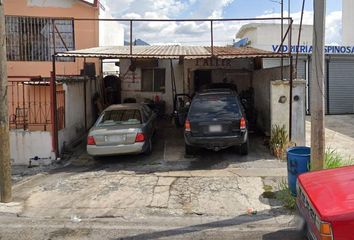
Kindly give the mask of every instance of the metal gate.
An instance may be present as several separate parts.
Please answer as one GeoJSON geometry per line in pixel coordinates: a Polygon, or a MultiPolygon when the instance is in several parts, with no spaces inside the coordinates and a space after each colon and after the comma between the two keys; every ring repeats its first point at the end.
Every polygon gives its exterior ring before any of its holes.
{"type": "Polygon", "coordinates": [[[329,88],[328,86],[329,94],[329,114],[354,114],[354,60],[350,59],[338,59],[332,58],[329,63],[329,68],[328,72],[329,80],[329,88]]]}

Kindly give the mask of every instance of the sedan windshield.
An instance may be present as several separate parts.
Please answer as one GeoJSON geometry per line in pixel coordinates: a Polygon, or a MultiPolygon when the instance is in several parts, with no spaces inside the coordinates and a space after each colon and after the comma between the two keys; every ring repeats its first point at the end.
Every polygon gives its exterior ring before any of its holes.
{"type": "Polygon", "coordinates": [[[202,118],[207,119],[220,118],[229,119],[234,118],[239,116],[239,107],[237,103],[236,97],[232,96],[222,96],[213,95],[209,96],[203,96],[195,99],[192,103],[191,108],[189,114],[189,118],[193,119],[198,119],[202,118]]]}
{"type": "Polygon", "coordinates": [[[142,123],[140,110],[136,109],[126,109],[122,110],[112,110],[106,111],[102,114],[97,122],[97,126],[114,125],[133,125],[140,124],[142,123]]]}

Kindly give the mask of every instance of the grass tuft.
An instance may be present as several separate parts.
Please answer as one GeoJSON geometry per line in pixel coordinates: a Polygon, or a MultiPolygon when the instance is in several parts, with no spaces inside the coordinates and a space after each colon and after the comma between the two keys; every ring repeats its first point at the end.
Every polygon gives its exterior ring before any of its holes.
{"type": "Polygon", "coordinates": [[[346,159],[339,153],[336,150],[328,148],[325,153],[324,169],[331,169],[346,166],[354,165],[354,162],[352,158],[346,159]]]}
{"type": "Polygon", "coordinates": [[[284,207],[290,210],[295,210],[296,204],[296,198],[292,195],[287,182],[284,178],[279,184],[279,190],[276,195],[276,198],[280,201],[281,201],[284,207]]]}

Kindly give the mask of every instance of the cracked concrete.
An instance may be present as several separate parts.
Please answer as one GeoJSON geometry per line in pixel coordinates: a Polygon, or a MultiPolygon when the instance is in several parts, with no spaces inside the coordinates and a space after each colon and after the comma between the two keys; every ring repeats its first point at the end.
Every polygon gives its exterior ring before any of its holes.
{"type": "Polygon", "coordinates": [[[99,161],[95,161],[84,153],[70,161],[74,164],[66,164],[65,167],[18,182],[14,190],[14,198],[23,203],[23,208],[19,212],[19,217],[40,218],[60,218],[69,219],[73,216],[84,219],[125,216],[125,218],[154,216],[177,217],[193,216],[214,217],[232,217],[245,215],[248,208],[252,208],[260,212],[268,214],[272,211],[272,207],[268,200],[262,198],[263,190],[263,177],[286,177],[286,163],[275,159],[269,155],[269,151],[262,144],[264,140],[260,137],[252,137],[251,154],[245,157],[237,154],[232,149],[218,152],[206,151],[201,151],[200,155],[188,160],[180,155],[184,147],[183,141],[174,141],[172,137],[181,135],[172,132],[177,130],[173,128],[159,134],[162,140],[154,142],[154,152],[149,156],[140,155],[112,157],[99,161]]]}

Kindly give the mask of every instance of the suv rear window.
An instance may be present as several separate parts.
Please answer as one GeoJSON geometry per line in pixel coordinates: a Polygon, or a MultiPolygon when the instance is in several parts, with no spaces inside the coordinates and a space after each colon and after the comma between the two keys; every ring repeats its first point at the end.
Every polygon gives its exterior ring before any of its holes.
{"type": "Polygon", "coordinates": [[[141,124],[142,122],[141,114],[139,110],[137,109],[123,109],[121,110],[112,110],[106,111],[102,114],[97,123],[97,126],[101,126],[120,125],[128,124],[130,125],[141,124]]]}
{"type": "Polygon", "coordinates": [[[215,118],[223,118],[225,119],[239,117],[240,113],[239,105],[238,105],[236,96],[231,95],[210,95],[206,96],[200,96],[196,98],[192,101],[191,107],[189,113],[189,119],[198,118],[210,119],[215,118]]]}

